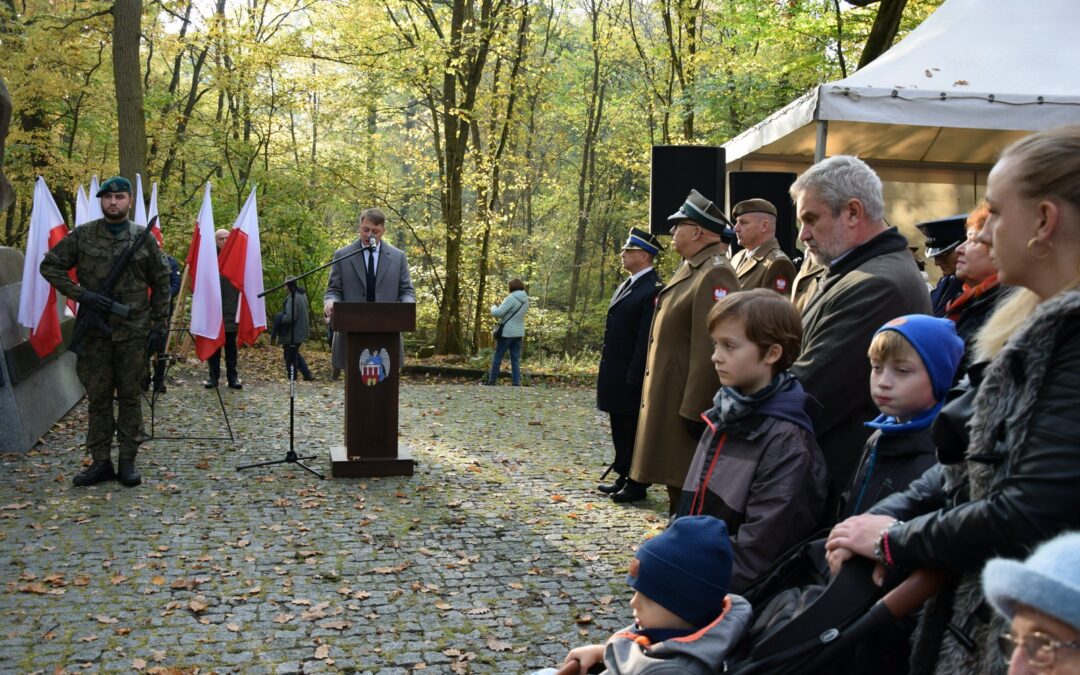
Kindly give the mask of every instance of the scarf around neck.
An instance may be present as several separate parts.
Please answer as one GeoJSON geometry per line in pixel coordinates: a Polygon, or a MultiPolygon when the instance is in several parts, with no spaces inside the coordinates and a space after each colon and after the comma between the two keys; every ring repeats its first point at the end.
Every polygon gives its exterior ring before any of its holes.
{"type": "Polygon", "coordinates": [[[795,377],[787,371],[781,371],[762,389],[752,394],[748,395],[733,387],[722,386],[714,398],[714,404],[719,412],[720,421],[725,424],[729,424],[746,417],[753,413],[763,402],[779,392],[788,390],[794,386],[795,377]]]}

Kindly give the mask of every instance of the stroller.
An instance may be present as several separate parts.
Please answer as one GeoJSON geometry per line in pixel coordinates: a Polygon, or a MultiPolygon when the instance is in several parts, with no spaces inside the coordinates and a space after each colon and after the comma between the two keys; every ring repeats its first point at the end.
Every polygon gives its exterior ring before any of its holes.
{"type": "Polygon", "coordinates": [[[851,660],[854,651],[921,607],[944,583],[946,573],[935,570],[918,570],[889,590],[877,587],[872,581],[873,561],[858,556],[845,563],[838,575],[830,579],[824,553],[824,539],[814,539],[800,544],[780,559],[770,572],[758,580],[743,594],[754,607],[754,621],[748,633],[729,659],[727,672],[739,675],[796,673],[808,675],[814,673],[868,672],[866,664],[851,660]]]}
{"type": "MultiPolygon", "coordinates": [[[[877,587],[872,580],[873,561],[858,556],[846,562],[837,576],[830,579],[824,553],[824,538],[804,541],[781,557],[777,564],[742,594],[754,608],[754,621],[747,634],[729,657],[725,672],[732,675],[837,674],[847,672],[867,672],[866,664],[851,658],[856,649],[915,611],[944,584],[946,572],[935,570],[918,570],[888,590],[877,587]]],[[[576,675],[579,665],[575,661],[561,666],[558,675],[576,675]]],[[[603,664],[599,664],[592,672],[602,672],[603,664]]]]}

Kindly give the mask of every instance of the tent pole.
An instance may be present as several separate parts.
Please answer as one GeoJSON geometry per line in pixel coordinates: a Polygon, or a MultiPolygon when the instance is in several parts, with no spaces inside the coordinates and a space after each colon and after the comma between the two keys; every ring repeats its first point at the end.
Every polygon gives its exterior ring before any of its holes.
{"type": "Polygon", "coordinates": [[[828,128],[828,120],[818,120],[816,128],[816,140],[814,158],[814,164],[818,163],[824,159],[827,144],[828,128]]]}

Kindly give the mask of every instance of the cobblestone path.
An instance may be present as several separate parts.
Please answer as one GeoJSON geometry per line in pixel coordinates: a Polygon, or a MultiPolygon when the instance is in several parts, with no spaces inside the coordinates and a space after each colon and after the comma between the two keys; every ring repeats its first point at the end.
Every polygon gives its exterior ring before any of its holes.
{"type": "MultiPolygon", "coordinates": [[[[0,672],[291,673],[521,673],[560,662],[567,648],[602,638],[630,622],[625,570],[637,542],[661,529],[666,496],[660,489],[638,507],[616,506],[593,489],[611,452],[605,417],[594,410],[592,390],[538,387],[520,388],[409,382],[402,389],[402,442],[412,447],[419,466],[413,478],[319,480],[292,464],[237,472],[236,465],[283,457],[288,447],[288,390],[285,382],[251,380],[242,391],[221,390],[237,440],[152,440],[139,456],[144,485],[129,490],[113,482],[81,490],[70,485],[84,452],[85,402],[81,403],[28,454],[3,457],[0,484],[0,557],[5,579],[0,591],[0,672]]],[[[226,436],[215,392],[200,387],[201,368],[176,373],[154,414],[157,436],[226,436]]],[[[341,383],[299,383],[296,404],[297,451],[318,456],[311,465],[329,473],[328,446],[342,443],[341,383]]]]}

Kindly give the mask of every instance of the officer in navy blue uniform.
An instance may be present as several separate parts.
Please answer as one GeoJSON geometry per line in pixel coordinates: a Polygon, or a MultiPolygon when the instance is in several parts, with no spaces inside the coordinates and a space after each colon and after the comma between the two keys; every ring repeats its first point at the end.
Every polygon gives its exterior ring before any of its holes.
{"type": "Polygon", "coordinates": [[[640,228],[632,228],[621,252],[622,265],[631,275],[618,286],[609,305],[597,385],[597,409],[609,413],[615,457],[610,469],[618,476],[613,484],[601,484],[598,489],[607,494],[619,493],[628,483],[638,419],[650,329],[656,297],[663,284],[653,267],[653,259],[662,248],[656,236],[640,228]]]}
{"type": "Polygon", "coordinates": [[[946,315],[946,305],[963,291],[963,283],[955,277],[958,247],[967,237],[966,227],[967,213],[947,218],[917,224],[916,227],[926,236],[926,257],[932,258],[942,275],[937,285],[931,292],[932,315],[940,318],[946,315]]]}

